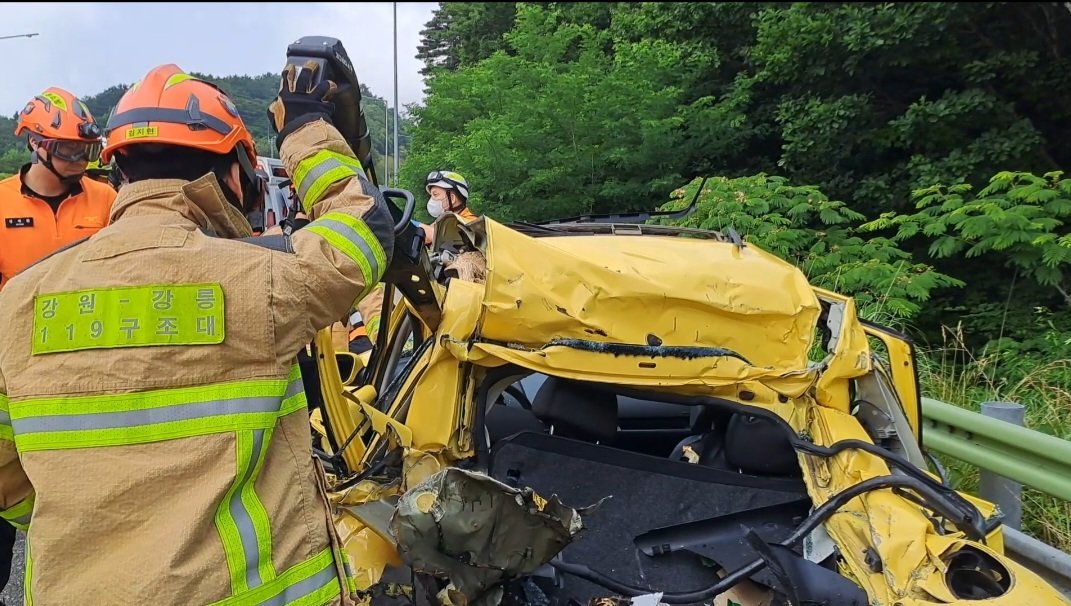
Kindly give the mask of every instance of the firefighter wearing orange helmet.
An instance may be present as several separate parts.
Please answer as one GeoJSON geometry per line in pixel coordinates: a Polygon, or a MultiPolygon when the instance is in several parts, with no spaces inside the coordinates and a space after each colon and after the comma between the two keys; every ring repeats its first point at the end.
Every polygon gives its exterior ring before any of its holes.
{"type": "Polygon", "coordinates": [[[80,245],[41,261],[15,278],[0,299],[0,317],[27,318],[0,333],[0,510],[6,516],[30,522],[26,594],[36,603],[150,604],[352,604],[354,586],[332,522],[321,466],[311,450],[309,412],[295,354],[381,280],[393,252],[393,221],[382,196],[364,177],[361,165],[331,121],[333,82],[310,83],[316,66],[288,67],[270,113],[283,160],[312,222],[289,235],[253,237],[245,213],[259,204],[264,182],[255,175],[255,142],[229,97],[217,87],[168,64],[154,69],[122,96],[108,122],[103,161],[115,160],[124,178],[107,227],[80,245]]]}
{"type": "Polygon", "coordinates": [[[116,194],[113,188],[85,176],[88,164],[97,160],[101,149],[101,131],[83,102],[66,90],[53,87],[32,98],[18,115],[15,137],[26,136],[32,161],[20,168],[19,173],[0,181],[0,288],[28,265],[62,247],[93,234],[105,226],[116,194]]]}

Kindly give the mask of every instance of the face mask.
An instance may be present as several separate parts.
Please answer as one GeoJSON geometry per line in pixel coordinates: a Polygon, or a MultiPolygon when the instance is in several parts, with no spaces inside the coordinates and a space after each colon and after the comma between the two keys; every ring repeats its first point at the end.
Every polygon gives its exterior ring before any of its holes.
{"type": "Polygon", "coordinates": [[[429,199],[427,203],[427,211],[432,217],[437,218],[441,216],[444,211],[441,203],[437,200],[433,199],[429,199]]]}

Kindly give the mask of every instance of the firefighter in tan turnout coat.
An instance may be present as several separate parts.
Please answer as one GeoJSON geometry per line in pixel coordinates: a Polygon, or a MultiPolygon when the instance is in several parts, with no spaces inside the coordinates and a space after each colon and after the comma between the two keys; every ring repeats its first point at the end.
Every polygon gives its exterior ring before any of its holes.
{"type": "Polygon", "coordinates": [[[35,604],[349,604],[352,585],[334,533],[319,465],[311,453],[308,410],[294,354],[344,313],[382,278],[393,248],[392,221],[381,194],[363,177],[363,169],[330,121],[332,82],[310,89],[307,67],[296,80],[291,67],[270,110],[283,158],[312,222],[288,238],[252,238],[243,210],[263,189],[254,173],[255,143],[224,92],[168,64],[154,69],[124,94],[109,121],[103,163],[115,158],[126,180],[112,209],[111,224],[89,239],[36,264],[12,280],[0,295],[0,318],[14,318],[0,335],[0,514],[28,529],[27,597],[35,604]]]}

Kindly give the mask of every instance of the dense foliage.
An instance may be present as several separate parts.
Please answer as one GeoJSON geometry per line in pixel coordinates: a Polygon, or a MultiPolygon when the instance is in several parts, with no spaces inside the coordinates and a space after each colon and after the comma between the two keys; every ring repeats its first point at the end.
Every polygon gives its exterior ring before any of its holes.
{"type": "MultiPolygon", "coordinates": [[[[1062,3],[586,3],[558,2],[485,4],[444,1],[424,29],[421,53],[428,79],[426,104],[417,110],[411,155],[403,169],[403,185],[420,192],[425,171],[446,166],[464,174],[472,184],[474,209],[499,219],[532,221],[591,213],[685,207],[705,176],[696,211],[680,224],[738,231],[744,238],[797,263],[817,283],[859,297],[865,314],[908,331],[924,351],[924,387],[930,394],[968,406],[991,397],[1028,402],[1031,426],[1067,437],[1071,404],[1071,180],[1062,179],[1071,155],[1071,12],[1062,3]]],[[[1055,542],[1071,545],[1071,511],[1040,499],[1031,508],[1030,528],[1055,542]]]]}
{"type": "MultiPolygon", "coordinates": [[[[894,274],[911,286],[911,296],[888,296],[884,310],[909,320],[923,339],[939,340],[942,326],[965,323],[971,348],[1007,336],[1026,338],[1033,331],[1032,310],[1041,307],[1068,321],[1067,283],[1055,280],[1065,252],[1058,199],[1023,215],[1009,207],[1002,214],[982,213],[990,222],[968,221],[959,236],[954,218],[925,227],[950,205],[943,198],[981,189],[993,175],[1049,175],[1071,160],[1071,12],[1055,3],[499,3],[493,5],[445,2],[424,29],[421,53],[428,78],[426,104],[416,110],[412,152],[403,170],[404,184],[418,192],[428,169],[453,167],[470,179],[473,209],[503,219],[539,220],[583,214],[656,208],[678,189],[702,176],[721,178],[750,195],[766,196],[771,184],[751,192],[758,174],[778,184],[840,202],[837,223],[861,266],[838,273],[841,288],[882,293],[894,274]],[[1019,242],[1011,269],[993,259],[1008,238],[1019,242]],[[966,244],[978,229],[998,230],[990,243],[966,244]],[[1011,235],[1001,222],[1017,215],[1023,221],[1011,235]],[[946,238],[926,240],[939,229],[949,230],[946,238]],[[1037,248],[1023,239],[1044,236],[1037,248]]],[[[771,207],[752,201],[756,229],[786,219],[800,232],[829,233],[831,210],[771,207]]]]}

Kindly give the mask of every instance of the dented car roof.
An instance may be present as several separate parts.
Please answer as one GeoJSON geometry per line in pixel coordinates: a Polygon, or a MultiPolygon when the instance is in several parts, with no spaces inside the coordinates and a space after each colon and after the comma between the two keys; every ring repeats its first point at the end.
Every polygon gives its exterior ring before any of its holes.
{"type": "MultiPolygon", "coordinates": [[[[817,380],[819,368],[809,360],[822,308],[818,294],[798,268],[765,251],[705,231],[706,238],[675,236],[673,230],[642,230],[635,226],[617,232],[613,226],[573,226],[560,231],[536,227],[541,238],[530,236],[487,218],[457,227],[483,246],[488,272],[483,285],[451,283],[443,306],[447,340],[454,341],[453,355],[477,361],[483,353],[539,372],[644,386],[717,386],[757,380],[781,393],[797,395],[817,380]],[[588,237],[573,237],[579,231],[588,237]]],[[[843,321],[862,335],[853,313],[843,321]]]]}

